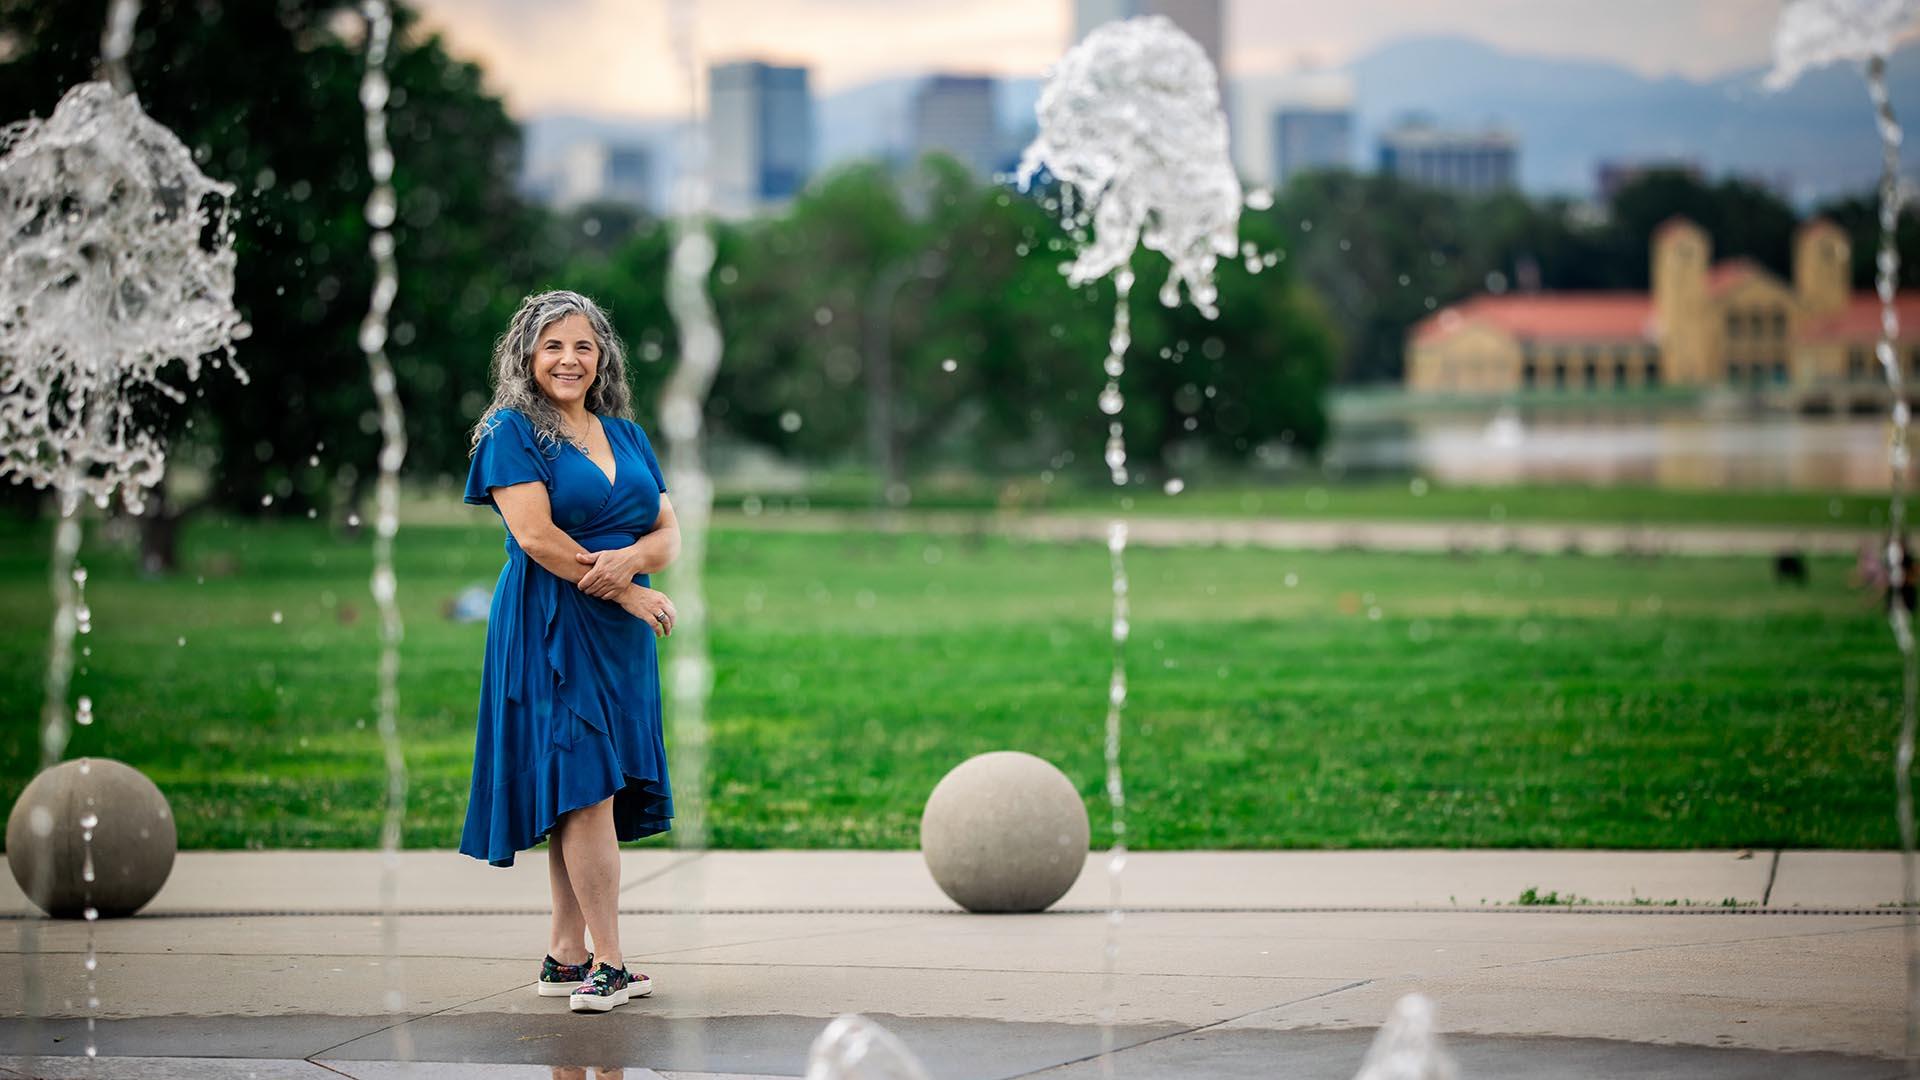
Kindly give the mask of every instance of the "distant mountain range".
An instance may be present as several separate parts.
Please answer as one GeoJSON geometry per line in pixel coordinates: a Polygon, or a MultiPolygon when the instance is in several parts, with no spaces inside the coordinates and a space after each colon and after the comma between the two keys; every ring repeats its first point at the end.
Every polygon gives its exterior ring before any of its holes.
{"type": "MultiPolygon", "coordinates": [[[[1603,160],[1688,159],[1711,177],[1734,173],[1769,184],[1800,205],[1873,187],[1880,151],[1865,86],[1855,68],[1835,66],[1808,73],[1784,93],[1770,93],[1761,86],[1764,67],[1701,82],[1678,77],[1649,78],[1610,63],[1511,53],[1462,37],[1418,37],[1389,42],[1341,70],[1352,87],[1355,168],[1372,169],[1378,135],[1409,112],[1423,113],[1441,127],[1474,129],[1496,125],[1520,137],[1520,184],[1531,194],[1591,195],[1597,166],[1603,160]]],[[[817,167],[826,168],[858,158],[900,159],[910,144],[909,108],[920,78],[902,75],[821,96],[816,105],[817,167]]],[[[671,176],[678,163],[677,121],[544,113],[524,119],[529,163],[552,160],[576,139],[645,143],[653,151],[655,177],[671,176]]],[[[1257,183],[1270,180],[1267,131],[1273,106],[1290,98],[1300,75],[1237,77],[1229,91],[1242,170],[1257,183]]],[[[996,104],[1010,159],[1031,136],[1040,78],[1002,79],[996,104]]],[[[1920,46],[1897,52],[1888,69],[1896,113],[1920,131],[1920,46]]],[[[1908,149],[1909,169],[1919,150],[1908,149]]]]}

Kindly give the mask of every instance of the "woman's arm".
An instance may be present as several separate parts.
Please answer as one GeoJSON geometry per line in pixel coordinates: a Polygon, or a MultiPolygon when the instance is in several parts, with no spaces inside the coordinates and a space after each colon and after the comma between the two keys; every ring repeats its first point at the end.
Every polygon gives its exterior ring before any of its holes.
{"type": "Polygon", "coordinates": [[[663,493],[660,497],[660,507],[654,528],[627,549],[633,554],[634,573],[654,573],[667,567],[680,553],[681,540],[676,517],[668,496],[663,493]]]}
{"type": "Polygon", "coordinates": [[[586,550],[552,522],[550,501],[544,485],[538,482],[526,482],[489,489],[513,538],[527,555],[542,567],[565,581],[577,583],[592,566],[574,557],[586,550]]]}

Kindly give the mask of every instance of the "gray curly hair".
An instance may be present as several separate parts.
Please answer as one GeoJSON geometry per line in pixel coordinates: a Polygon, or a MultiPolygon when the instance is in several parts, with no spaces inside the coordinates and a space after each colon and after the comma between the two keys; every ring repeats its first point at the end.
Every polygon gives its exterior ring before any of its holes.
{"type": "Polygon", "coordinates": [[[534,380],[533,354],[541,333],[555,321],[577,313],[586,318],[596,338],[601,356],[595,377],[587,392],[585,407],[598,416],[631,419],[631,392],[627,382],[625,348],[605,312],[589,297],[564,289],[528,295],[510,320],[507,330],[496,340],[490,367],[495,395],[471,432],[471,449],[477,447],[497,412],[504,408],[515,408],[531,423],[541,442],[557,445],[563,438],[586,450],[567,430],[559,410],[534,380]]]}

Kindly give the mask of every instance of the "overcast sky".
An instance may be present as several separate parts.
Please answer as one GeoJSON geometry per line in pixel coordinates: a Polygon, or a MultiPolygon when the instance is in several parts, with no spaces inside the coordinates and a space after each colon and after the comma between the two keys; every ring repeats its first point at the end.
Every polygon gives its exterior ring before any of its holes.
{"type": "MultiPolygon", "coordinates": [[[[1701,78],[1770,62],[1771,30],[1783,0],[1318,0],[1227,0],[1226,67],[1232,76],[1289,71],[1306,63],[1333,67],[1399,36],[1443,34],[1471,37],[1508,50],[1610,61],[1645,74],[1701,78]]],[[[935,70],[1006,75],[1040,75],[1068,44],[1071,0],[697,0],[695,38],[705,60],[755,57],[809,65],[816,92],[829,92],[883,76],[935,70]]],[[[456,54],[479,61],[514,114],[554,111],[657,115],[684,112],[687,89],[672,48],[668,0],[415,0],[430,26],[443,33],[456,54]]]]}

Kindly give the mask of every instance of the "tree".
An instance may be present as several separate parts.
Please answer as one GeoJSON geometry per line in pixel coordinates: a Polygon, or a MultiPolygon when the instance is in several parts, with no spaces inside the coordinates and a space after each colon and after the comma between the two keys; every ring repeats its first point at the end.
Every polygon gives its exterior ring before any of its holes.
{"type": "MultiPolygon", "coordinates": [[[[269,496],[278,509],[329,511],[356,504],[370,481],[378,442],[366,365],[355,342],[372,278],[362,209],[370,187],[358,90],[362,65],[352,4],[335,0],[280,0],[274,4],[147,4],[128,59],[145,111],[179,135],[209,175],[235,183],[236,304],[254,329],[237,356],[250,381],[203,375],[186,407],[157,406],[151,418],[174,448],[173,458],[207,466],[213,481],[207,494],[183,504],[162,488],[143,523],[145,560],[155,570],[173,566],[173,538],[183,517],[207,505],[258,513],[269,496]]],[[[488,346],[527,282],[552,258],[536,241],[538,220],[512,193],[519,134],[498,102],[483,91],[478,68],[452,59],[437,38],[414,33],[415,17],[396,4],[388,125],[395,152],[399,217],[394,228],[401,278],[389,344],[408,415],[408,474],[433,476],[466,461],[466,427],[484,399],[488,346]]],[[[0,36],[18,45],[0,71],[0,106],[8,117],[47,113],[65,89],[92,76],[106,0],[51,4],[28,0],[0,0],[0,36]]]]}
{"type": "MultiPolygon", "coordinates": [[[[1815,216],[1830,218],[1847,233],[1850,244],[1852,287],[1869,291],[1876,288],[1877,262],[1880,245],[1879,202],[1877,194],[1869,193],[1831,201],[1815,209],[1815,216]]],[[[1904,289],[1920,287],[1920,212],[1905,207],[1900,215],[1895,233],[1899,262],[1899,286],[1904,289]]]]}
{"type": "Polygon", "coordinates": [[[1763,187],[1733,178],[1711,184],[1680,170],[1652,170],[1621,187],[1610,207],[1610,228],[1623,249],[1631,253],[1632,287],[1646,289],[1650,280],[1649,246],[1654,229],[1675,214],[1685,215],[1706,230],[1712,239],[1714,260],[1748,257],[1790,281],[1792,240],[1798,225],[1797,215],[1789,204],[1763,187]]]}
{"type": "MultiPolygon", "coordinates": [[[[707,410],[713,429],[817,463],[871,463],[883,493],[906,474],[952,465],[995,471],[1077,468],[1098,475],[1107,419],[1095,406],[1113,307],[1111,285],[1072,289],[1060,272],[1069,239],[1036,200],[974,181],[953,161],[931,157],[906,180],[910,196],[878,165],[851,166],[815,181],[785,214],[721,229],[713,287],[728,346],[707,410]]],[[[1292,440],[1305,451],[1319,447],[1327,431],[1320,397],[1332,365],[1333,341],[1320,310],[1281,267],[1252,275],[1231,259],[1220,268],[1224,315],[1211,323],[1186,310],[1164,313],[1144,287],[1134,299],[1136,341],[1127,378],[1129,445],[1142,464],[1161,464],[1181,442],[1231,460],[1242,460],[1264,441],[1292,440]],[[1182,392],[1193,377],[1212,390],[1196,405],[1182,392]]],[[[674,352],[674,334],[658,295],[667,255],[665,230],[642,230],[611,258],[588,256],[566,272],[567,280],[621,306],[620,325],[674,352]]],[[[1273,224],[1249,216],[1246,236],[1267,247],[1278,243],[1273,224]]],[[[1143,256],[1143,277],[1165,272],[1143,256]]]]}

